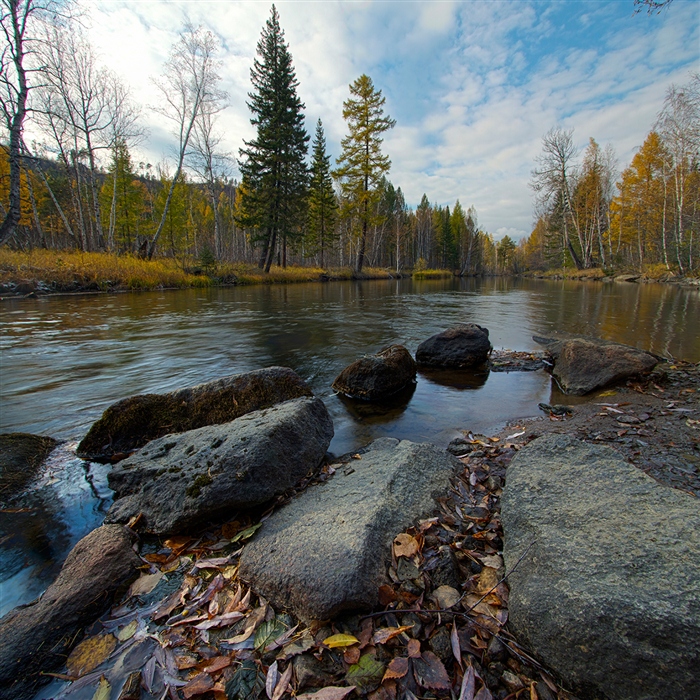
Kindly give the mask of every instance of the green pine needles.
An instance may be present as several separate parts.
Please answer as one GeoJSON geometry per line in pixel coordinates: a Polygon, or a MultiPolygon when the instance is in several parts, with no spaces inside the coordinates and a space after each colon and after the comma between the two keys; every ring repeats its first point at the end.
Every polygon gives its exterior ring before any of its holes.
{"type": "Polygon", "coordinates": [[[325,267],[324,254],[331,244],[337,237],[335,226],[338,206],[331,176],[330,157],[326,152],[326,141],[322,122],[319,117],[312,147],[313,151],[311,170],[311,183],[309,195],[308,230],[308,241],[312,252],[318,255],[320,268],[325,267]]]}
{"type": "Polygon", "coordinates": [[[332,175],[339,181],[344,203],[344,215],[352,218],[358,230],[359,242],[355,270],[360,273],[365,262],[365,253],[368,228],[374,223],[374,209],[380,195],[379,187],[382,177],[390,170],[391,162],[381,151],[382,133],[394,127],[396,121],[384,115],[385,100],[380,90],[376,90],[370,77],[363,74],[349,86],[351,97],[344,102],[343,117],[347,121],[349,134],[341,141],[342,152],[337,161],[338,167],[332,175]]]}
{"type": "Polygon", "coordinates": [[[252,113],[251,123],[258,128],[256,138],[245,142],[245,147],[240,150],[239,164],[242,176],[242,199],[239,218],[242,225],[256,230],[253,239],[260,247],[259,267],[268,273],[279,245],[282,265],[286,267],[286,248],[301,238],[308,193],[308,171],[305,159],[307,154],[309,137],[304,126],[303,104],[297,94],[298,83],[288,46],[279,22],[279,15],[274,5],[257,46],[257,54],[251,73],[253,88],[248,105],[252,113]]]}

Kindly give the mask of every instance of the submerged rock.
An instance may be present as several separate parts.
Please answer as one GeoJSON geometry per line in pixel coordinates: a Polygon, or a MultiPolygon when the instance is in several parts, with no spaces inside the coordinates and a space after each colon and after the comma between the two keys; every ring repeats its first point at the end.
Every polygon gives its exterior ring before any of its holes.
{"type": "Polygon", "coordinates": [[[459,324],[431,337],[419,345],[416,354],[416,361],[420,366],[453,368],[457,369],[471,367],[485,362],[492,347],[489,338],[489,330],[476,324],[459,324]]]}
{"type": "Polygon", "coordinates": [[[416,364],[407,349],[401,345],[392,345],[383,349],[375,355],[367,355],[350,364],[337,376],[332,385],[333,389],[352,398],[358,398],[368,400],[376,400],[392,396],[406,387],[416,379],[416,364]]]}
{"type": "Polygon", "coordinates": [[[164,394],[150,394],[138,395],[121,400],[106,409],[101,418],[95,422],[78,446],[77,453],[80,457],[98,461],[117,461],[150,441],[170,433],[179,433],[205,426],[229,422],[249,412],[265,408],[291,399],[312,395],[310,388],[293,370],[281,367],[270,367],[263,369],[222,378],[214,381],[164,394]]]}
{"type": "Polygon", "coordinates": [[[587,697],[607,697],[613,700],[651,700],[659,697],[686,700],[697,697],[697,674],[700,667],[700,501],[689,494],[660,485],[608,447],[590,445],[563,435],[551,435],[535,440],[520,451],[509,466],[502,504],[506,568],[510,572],[509,625],[539,658],[587,697]]]}
{"type": "Polygon", "coordinates": [[[57,441],[53,438],[25,433],[9,433],[0,435],[0,502],[5,502],[22,491],[37,472],[39,468],[49,454],[57,445],[57,441]]]}
{"type": "Polygon", "coordinates": [[[564,393],[571,395],[583,395],[597,389],[619,382],[632,376],[649,373],[660,360],[653,355],[629,346],[595,338],[583,337],[561,337],[554,335],[549,337],[533,336],[535,341],[545,346],[554,363],[552,372],[564,393]]]}
{"type": "Polygon", "coordinates": [[[153,441],[132,456],[116,465],[108,477],[110,486],[115,492],[115,501],[108,514],[106,521],[124,523],[142,513],[147,531],[157,534],[174,533],[209,520],[224,519],[237,511],[262,504],[292,487],[311,470],[319,466],[333,436],[333,424],[321,399],[312,397],[291,400],[269,408],[249,413],[231,422],[166,436],[153,441]]]}
{"type": "Polygon", "coordinates": [[[141,560],[133,551],[131,537],[126,529],[118,525],[104,525],[91,532],[77,543],[68,556],[56,580],[38,600],[26,606],[18,607],[0,620],[0,700],[22,700],[33,697],[37,687],[51,678],[40,674],[59,670],[65,663],[68,652],[79,641],[82,628],[96,620],[109,606],[115,593],[137,576],[141,560]]]}
{"type": "Polygon", "coordinates": [[[359,452],[357,458],[336,466],[335,475],[325,483],[310,487],[268,519],[242,553],[240,575],[276,606],[290,609],[303,619],[328,619],[343,611],[376,606],[379,586],[386,582],[386,563],[390,556],[392,540],[396,534],[435,508],[434,495],[444,494],[449,487],[449,479],[460,465],[458,461],[433,445],[381,437],[359,452]]]}

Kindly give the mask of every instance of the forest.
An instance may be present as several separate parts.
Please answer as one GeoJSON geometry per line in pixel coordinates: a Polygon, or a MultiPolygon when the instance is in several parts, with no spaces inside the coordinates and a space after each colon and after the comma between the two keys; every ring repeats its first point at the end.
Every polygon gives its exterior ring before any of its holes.
{"type": "Polygon", "coordinates": [[[385,99],[367,74],[352,82],[342,113],[348,129],[337,158],[328,153],[322,120],[317,121],[313,139],[308,133],[291,53],[274,4],[261,34],[253,67],[248,105],[256,135],[234,155],[224,152],[217,121],[229,98],[220,88],[221,48],[213,32],[185,24],[156,85],[159,112],[177,138],[177,154],[169,163],[135,162],[133,155],[148,136],[140,125],[141,110],[118,77],[99,62],[86,35],[68,12],[69,5],[53,0],[2,0],[2,28],[6,42],[0,74],[3,127],[0,137],[0,242],[16,250],[84,251],[176,260],[182,267],[237,262],[256,265],[265,273],[276,266],[350,267],[358,274],[367,266],[396,272],[439,269],[459,275],[510,274],[565,269],[697,274],[700,251],[700,74],[692,74],[685,86],[669,86],[657,120],[629,165],[621,171],[612,145],[601,146],[592,138],[580,153],[572,130],[554,126],[546,133],[531,175],[535,224],[529,237],[517,241],[482,230],[474,207],[439,205],[440,193],[425,194],[415,209],[407,205],[401,187],[389,179],[391,161],[383,149],[383,134],[396,124],[385,111],[385,99]],[[27,144],[24,133],[31,122],[31,133],[41,135],[27,144]]]}

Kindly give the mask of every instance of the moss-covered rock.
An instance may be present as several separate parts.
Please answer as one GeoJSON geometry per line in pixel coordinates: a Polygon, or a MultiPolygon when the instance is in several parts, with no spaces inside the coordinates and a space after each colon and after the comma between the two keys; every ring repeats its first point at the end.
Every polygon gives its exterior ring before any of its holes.
{"type": "Polygon", "coordinates": [[[92,427],[78,446],[77,453],[81,457],[98,461],[118,461],[150,441],[170,433],[179,433],[210,425],[226,423],[252,411],[270,407],[284,401],[313,395],[308,385],[290,368],[271,367],[242,374],[234,375],[207,383],[165,394],[142,394],[121,400],[109,407],[92,427]]]}
{"type": "Polygon", "coordinates": [[[6,501],[21,491],[34,476],[38,469],[57,443],[54,438],[24,433],[8,433],[0,435],[0,502],[6,501]]]}

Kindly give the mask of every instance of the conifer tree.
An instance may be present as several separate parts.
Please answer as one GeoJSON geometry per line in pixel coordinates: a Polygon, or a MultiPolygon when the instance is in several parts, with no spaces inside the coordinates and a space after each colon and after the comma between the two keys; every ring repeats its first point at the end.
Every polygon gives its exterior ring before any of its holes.
{"type": "Polygon", "coordinates": [[[326,141],[321,118],[317,123],[314,141],[312,145],[313,151],[313,157],[311,167],[311,183],[309,195],[309,223],[310,243],[319,254],[320,267],[324,267],[324,253],[328,245],[335,237],[334,225],[336,220],[337,208],[337,203],[330,171],[330,157],[326,152],[326,141]]]}
{"type": "Polygon", "coordinates": [[[240,224],[257,229],[261,252],[259,266],[268,272],[272,263],[279,238],[284,257],[288,240],[298,235],[305,210],[308,187],[308,172],[305,160],[309,138],[304,127],[303,104],[297,94],[298,83],[292,63],[292,57],[280,26],[278,13],[274,4],[257,46],[257,57],[251,70],[251,78],[254,90],[249,96],[248,106],[252,113],[251,122],[257,129],[257,136],[241,149],[239,164],[243,178],[247,185],[245,198],[241,205],[240,224]]]}
{"type": "Polygon", "coordinates": [[[372,80],[367,75],[363,74],[349,86],[351,97],[344,102],[343,117],[348,124],[349,134],[341,141],[343,151],[337,161],[339,167],[333,174],[340,181],[342,193],[348,204],[346,214],[355,216],[360,226],[360,236],[356,267],[357,272],[361,272],[365,259],[367,231],[371,223],[373,208],[379,194],[378,186],[382,177],[390,170],[391,162],[388,157],[381,152],[382,139],[381,134],[394,126],[396,121],[384,115],[383,107],[386,101],[379,90],[375,90],[372,80]]]}

